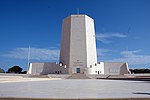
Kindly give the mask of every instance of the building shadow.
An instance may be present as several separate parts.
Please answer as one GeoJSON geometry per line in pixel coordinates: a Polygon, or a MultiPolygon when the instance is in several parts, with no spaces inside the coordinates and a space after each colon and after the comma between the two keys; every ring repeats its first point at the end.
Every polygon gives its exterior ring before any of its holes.
{"type": "Polygon", "coordinates": [[[150,95],[150,93],[140,92],[134,92],[131,94],[141,94],[146,95],[150,95]]]}

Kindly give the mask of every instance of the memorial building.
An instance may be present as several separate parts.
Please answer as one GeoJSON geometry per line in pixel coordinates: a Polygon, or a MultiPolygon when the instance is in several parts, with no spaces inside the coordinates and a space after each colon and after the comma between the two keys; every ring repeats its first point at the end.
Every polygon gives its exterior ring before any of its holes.
{"type": "Polygon", "coordinates": [[[87,15],[83,15],[77,14],[79,15],[71,15],[64,19],[62,25],[62,35],[60,51],[60,62],[58,63],[54,62],[38,63],[30,63],[29,69],[28,70],[28,74],[38,75],[55,74],[72,74],[76,73],[85,74],[93,74],[91,75],[97,74],[116,75],[120,75],[127,74],[129,73],[128,64],[125,62],[97,62],[96,40],[94,24],[94,20],[88,16],[87,15]]]}

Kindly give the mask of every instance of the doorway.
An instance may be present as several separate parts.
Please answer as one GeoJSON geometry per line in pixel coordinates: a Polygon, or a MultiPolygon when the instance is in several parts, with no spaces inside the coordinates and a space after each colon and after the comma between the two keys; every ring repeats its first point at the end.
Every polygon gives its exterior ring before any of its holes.
{"type": "Polygon", "coordinates": [[[76,73],[80,73],[80,68],[76,68],[76,73]]]}

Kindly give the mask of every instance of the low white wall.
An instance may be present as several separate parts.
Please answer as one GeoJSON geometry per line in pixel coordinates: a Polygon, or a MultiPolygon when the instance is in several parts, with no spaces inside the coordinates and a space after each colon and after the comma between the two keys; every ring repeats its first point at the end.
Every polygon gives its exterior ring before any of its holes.
{"type": "Polygon", "coordinates": [[[119,75],[128,74],[129,72],[128,64],[123,62],[104,62],[104,74],[109,75],[119,75]]]}
{"type": "Polygon", "coordinates": [[[29,66],[28,74],[39,75],[56,74],[68,74],[68,68],[66,68],[63,66],[61,66],[55,62],[51,62],[53,63],[30,63],[30,68],[29,66]]]}
{"type": "MultiPolygon", "coordinates": [[[[128,64],[123,62],[100,62],[100,63],[89,66],[91,67],[85,68],[80,68],[81,73],[95,75],[101,74],[108,75],[122,75],[127,74],[129,73],[128,64]]],[[[29,66],[28,74],[39,75],[55,74],[69,74],[69,72],[76,73],[76,68],[78,67],[67,68],[58,64],[55,62],[51,63],[30,63],[30,68],[29,66]]]]}

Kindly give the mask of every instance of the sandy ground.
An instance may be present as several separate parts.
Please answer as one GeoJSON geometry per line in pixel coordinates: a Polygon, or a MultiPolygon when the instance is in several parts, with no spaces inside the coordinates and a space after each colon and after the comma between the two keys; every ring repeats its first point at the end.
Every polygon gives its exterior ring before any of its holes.
{"type": "Polygon", "coordinates": [[[0,76],[0,83],[13,82],[22,82],[35,81],[49,80],[62,80],[59,78],[25,78],[21,76],[0,76]]]}

